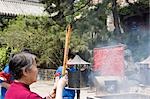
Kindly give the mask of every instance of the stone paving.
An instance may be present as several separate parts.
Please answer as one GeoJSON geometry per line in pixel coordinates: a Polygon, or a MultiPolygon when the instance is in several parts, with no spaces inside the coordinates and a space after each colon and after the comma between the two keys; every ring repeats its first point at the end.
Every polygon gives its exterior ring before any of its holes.
{"type": "MultiPolygon", "coordinates": [[[[54,81],[44,81],[40,80],[38,81],[35,83],[34,83],[30,86],[31,90],[31,91],[35,92],[41,96],[44,97],[48,95],[48,94],[51,90],[53,86],[54,81]]],[[[80,94],[80,99],[85,99],[89,96],[95,96],[95,93],[89,92],[90,91],[89,88],[82,88],[80,94]]],[[[77,99],[76,96],[75,99],[77,99]]]]}
{"type": "MultiPolygon", "coordinates": [[[[35,92],[41,96],[44,97],[48,95],[48,94],[51,90],[53,86],[54,81],[50,80],[52,81],[44,81],[40,80],[38,81],[35,83],[34,83],[30,86],[31,90],[31,91],[35,92]]],[[[80,92],[80,99],[87,99],[87,97],[92,97],[96,96],[96,92],[91,92],[91,89],[90,91],[88,87],[86,88],[82,88],[80,92]]],[[[150,96],[150,87],[145,87],[144,89],[140,87],[131,87],[130,90],[130,92],[134,92],[142,94],[140,93],[142,93],[150,96]]],[[[76,96],[75,99],[77,99],[76,96]]],[[[96,99],[98,98],[93,98],[96,99]]],[[[149,97],[148,99],[150,99],[149,97]]]]}

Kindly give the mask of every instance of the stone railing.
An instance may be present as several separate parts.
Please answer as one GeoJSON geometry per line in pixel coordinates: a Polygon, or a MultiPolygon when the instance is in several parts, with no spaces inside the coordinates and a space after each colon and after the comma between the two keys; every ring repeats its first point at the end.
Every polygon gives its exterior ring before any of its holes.
{"type": "Polygon", "coordinates": [[[38,76],[38,80],[53,80],[54,79],[54,75],[56,70],[52,69],[40,69],[42,68],[38,69],[39,71],[38,76]]]}

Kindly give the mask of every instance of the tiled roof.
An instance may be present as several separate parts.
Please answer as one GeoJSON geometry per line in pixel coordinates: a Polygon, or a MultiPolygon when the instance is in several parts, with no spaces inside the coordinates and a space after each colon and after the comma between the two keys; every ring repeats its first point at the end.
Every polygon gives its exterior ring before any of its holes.
{"type": "Polygon", "coordinates": [[[44,16],[49,15],[45,12],[44,11],[44,6],[42,4],[32,3],[22,1],[18,2],[12,1],[8,1],[0,0],[0,14],[3,15],[27,15],[40,16],[44,16]]]}

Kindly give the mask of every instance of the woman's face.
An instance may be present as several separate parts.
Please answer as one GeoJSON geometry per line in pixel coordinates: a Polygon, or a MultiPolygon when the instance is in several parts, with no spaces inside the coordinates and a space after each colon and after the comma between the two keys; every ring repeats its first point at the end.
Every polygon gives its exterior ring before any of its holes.
{"type": "Polygon", "coordinates": [[[29,84],[28,82],[29,85],[32,84],[32,83],[37,81],[38,71],[36,61],[34,60],[32,65],[30,69],[30,71],[29,69],[27,73],[27,77],[29,84]]]}

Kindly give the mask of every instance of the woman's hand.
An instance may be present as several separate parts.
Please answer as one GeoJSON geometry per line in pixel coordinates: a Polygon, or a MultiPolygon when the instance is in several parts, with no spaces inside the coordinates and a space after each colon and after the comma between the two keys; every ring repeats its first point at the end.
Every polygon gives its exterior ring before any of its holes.
{"type": "Polygon", "coordinates": [[[62,94],[63,94],[63,90],[67,83],[68,82],[67,75],[66,75],[61,78],[59,80],[57,84],[56,97],[55,99],[63,99],[62,94]]]}
{"type": "MultiPolygon", "coordinates": [[[[56,89],[52,89],[52,90],[49,95],[50,99],[55,99],[56,95],[56,89]]],[[[48,97],[48,99],[49,99],[49,98],[48,97]]]]}
{"type": "Polygon", "coordinates": [[[7,89],[10,87],[10,84],[6,82],[2,82],[1,85],[3,87],[7,89]]]}
{"type": "Polygon", "coordinates": [[[68,82],[67,75],[63,76],[62,78],[56,77],[55,82],[53,88],[50,93],[49,98],[46,99],[62,99],[62,94],[63,90],[67,83],[68,82]],[[56,89],[57,89],[57,90],[56,91],[56,89]]]}

